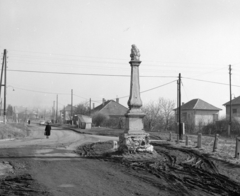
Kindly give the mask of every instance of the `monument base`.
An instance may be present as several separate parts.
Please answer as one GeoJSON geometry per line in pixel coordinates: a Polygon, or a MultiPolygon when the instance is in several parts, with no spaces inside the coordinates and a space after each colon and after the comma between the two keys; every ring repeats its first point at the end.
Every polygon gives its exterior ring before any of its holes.
{"type": "Polygon", "coordinates": [[[149,134],[147,133],[136,134],[122,133],[124,134],[120,134],[119,139],[119,146],[118,150],[122,152],[131,152],[129,153],[136,152],[153,152],[153,146],[149,144],[149,134]]]}

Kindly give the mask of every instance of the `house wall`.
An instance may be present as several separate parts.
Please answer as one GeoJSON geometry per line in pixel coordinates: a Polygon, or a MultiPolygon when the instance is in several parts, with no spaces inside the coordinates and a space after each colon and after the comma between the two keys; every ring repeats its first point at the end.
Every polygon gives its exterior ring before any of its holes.
{"type": "Polygon", "coordinates": [[[218,116],[219,112],[217,111],[204,111],[199,110],[195,111],[195,125],[198,126],[203,126],[216,121],[217,119],[218,121],[218,116]]]}
{"type": "MultiPolygon", "coordinates": [[[[182,110],[181,113],[181,121],[187,123],[185,122],[190,121],[194,120],[194,111],[192,110],[182,110]]],[[[179,119],[178,115],[178,111],[175,111],[175,119],[177,123],[179,119]]]]}
{"type": "MultiPolygon", "coordinates": [[[[203,126],[216,121],[218,120],[219,111],[197,110],[183,110],[181,113],[181,119],[183,123],[188,124],[190,123],[191,124],[195,127],[195,130],[198,130],[203,126]]],[[[178,122],[178,115],[176,111],[175,114],[176,122],[178,122]]],[[[194,128],[192,126],[192,128],[188,127],[190,129],[194,128]]]]}
{"type": "MultiPolygon", "coordinates": [[[[232,116],[240,117],[240,105],[232,105],[232,114],[231,112],[232,116]],[[237,113],[234,113],[235,112],[237,113]]],[[[226,106],[226,116],[229,116],[230,114],[230,106],[226,106]]]]}

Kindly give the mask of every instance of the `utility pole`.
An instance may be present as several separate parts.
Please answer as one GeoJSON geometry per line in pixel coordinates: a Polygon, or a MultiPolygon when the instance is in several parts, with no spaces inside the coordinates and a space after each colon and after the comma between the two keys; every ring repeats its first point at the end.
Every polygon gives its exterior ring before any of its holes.
{"type": "Polygon", "coordinates": [[[4,67],[6,55],[6,49],[5,49],[3,54],[2,65],[1,73],[0,84],[1,85],[0,88],[0,98],[1,96],[1,91],[2,87],[1,89],[2,85],[2,81],[3,77],[4,67]]]}
{"type": "Polygon", "coordinates": [[[25,110],[25,122],[27,119],[27,107],[25,110]]]}
{"type": "Polygon", "coordinates": [[[3,53],[2,66],[1,72],[0,85],[0,94],[1,104],[1,108],[0,115],[2,115],[2,105],[1,92],[2,86],[5,86],[3,85],[2,84],[3,75],[4,69],[4,67],[6,55],[5,49],[3,53]]]}
{"type": "Polygon", "coordinates": [[[90,103],[89,107],[90,105],[89,110],[89,117],[91,114],[91,97],[89,101],[90,102],[89,105],[90,103]]]}
{"type": "Polygon", "coordinates": [[[184,139],[182,137],[182,130],[181,115],[181,73],[179,73],[178,86],[179,90],[178,91],[178,104],[179,108],[178,106],[179,112],[178,110],[179,116],[179,138],[180,140],[184,139]]]}
{"type": "Polygon", "coordinates": [[[73,126],[73,89],[71,89],[71,122],[73,126]]]}
{"type": "Polygon", "coordinates": [[[229,121],[228,132],[228,136],[230,136],[231,132],[231,127],[232,121],[231,123],[232,117],[231,118],[232,114],[231,116],[232,112],[232,99],[231,84],[231,72],[232,68],[231,70],[231,65],[229,65],[229,78],[230,92],[230,111],[229,115],[230,113],[229,117],[229,121]]]}
{"type": "Polygon", "coordinates": [[[5,56],[4,60],[5,62],[4,77],[4,114],[3,112],[4,118],[4,124],[6,124],[6,119],[7,121],[6,116],[6,97],[7,83],[7,63],[6,58],[7,52],[5,48],[4,52],[5,56]]]}
{"type": "Polygon", "coordinates": [[[56,96],[56,121],[55,121],[57,124],[58,116],[58,93],[56,96]]]}
{"type": "Polygon", "coordinates": [[[176,133],[178,131],[179,121],[179,82],[177,79],[177,106],[176,115],[177,113],[176,118],[176,133]]]}
{"type": "Polygon", "coordinates": [[[54,123],[55,119],[55,101],[53,101],[52,115],[53,120],[52,118],[53,122],[51,123],[54,123]]]}

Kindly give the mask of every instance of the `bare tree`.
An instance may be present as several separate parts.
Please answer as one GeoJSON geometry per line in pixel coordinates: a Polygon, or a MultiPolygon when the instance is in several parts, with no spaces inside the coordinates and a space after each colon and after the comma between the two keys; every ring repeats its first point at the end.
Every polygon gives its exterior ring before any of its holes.
{"type": "Polygon", "coordinates": [[[173,111],[174,107],[174,101],[163,98],[159,98],[156,102],[151,101],[142,108],[143,112],[145,112],[146,115],[144,119],[144,124],[148,131],[153,131],[157,129],[158,130],[162,129],[167,130],[171,124],[172,125],[174,122],[174,115],[173,111]]]}
{"type": "Polygon", "coordinates": [[[83,103],[79,103],[79,104],[75,106],[74,111],[73,110],[74,116],[76,114],[89,115],[90,111],[89,104],[88,102],[81,102],[83,103]]]}
{"type": "Polygon", "coordinates": [[[161,106],[163,118],[164,118],[164,130],[166,131],[169,127],[169,125],[174,123],[174,112],[173,110],[175,106],[175,104],[173,100],[168,100],[163,98],[159,98],[158,103],[161,106]]]}
{"type": "Polygon", "coordinates": [[[144,106],[142,108],[143,111],[146,115],[144,119],[144,123],[146,128],[147,128],[148,131],[153,131],[158,123],[158,122],[162,120],[161,118],[160,120],[161,114],[160,116],[161,109],[159,105],[152,101],[150,102],[144,106]]]}

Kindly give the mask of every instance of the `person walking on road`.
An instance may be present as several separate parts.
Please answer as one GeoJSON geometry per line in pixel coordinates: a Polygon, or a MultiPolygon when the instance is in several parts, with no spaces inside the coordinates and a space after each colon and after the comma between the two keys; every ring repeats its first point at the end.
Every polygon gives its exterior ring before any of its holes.
{"type": "Polygon", "coordinates": [[[45,128],[45,132],[46,138],[50,138],[49,137],[51,133],[51,125],[48,123],[50,122],[48,122],[45,128]]]}

